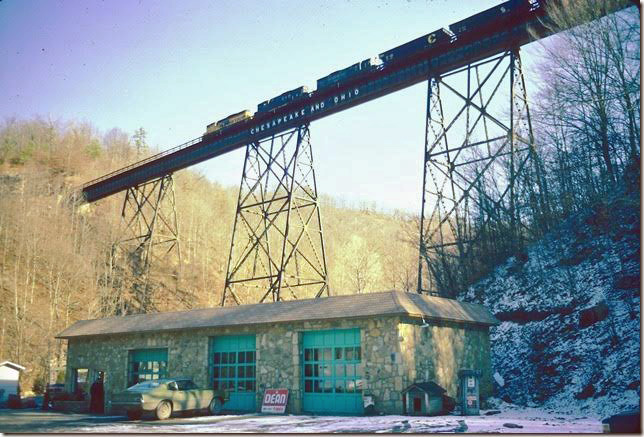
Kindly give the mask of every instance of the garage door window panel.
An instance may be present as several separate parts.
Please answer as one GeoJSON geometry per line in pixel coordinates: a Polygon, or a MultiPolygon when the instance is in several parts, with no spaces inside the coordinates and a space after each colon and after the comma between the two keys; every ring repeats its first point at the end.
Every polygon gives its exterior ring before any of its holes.
{"type": "Polygon", "coordinates": [[[167,375],[167,358],[168,354],[167,349],[138,349],[129,351],[128,358],[128,387],[136,384],[140,382],[165,378],[167,375]]]}

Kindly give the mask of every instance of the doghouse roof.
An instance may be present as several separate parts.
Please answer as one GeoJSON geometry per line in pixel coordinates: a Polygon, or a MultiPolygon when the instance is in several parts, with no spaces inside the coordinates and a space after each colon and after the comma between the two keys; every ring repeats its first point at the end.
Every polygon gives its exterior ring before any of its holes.
{"type": "Polygon", "coordinates": [[[406,393],[415,389],[434,395],[441,395],[446,392],[446,390],[432,381],[427,382],[415,383],[407,387],[407,388],[402,391],[406,393]]]}

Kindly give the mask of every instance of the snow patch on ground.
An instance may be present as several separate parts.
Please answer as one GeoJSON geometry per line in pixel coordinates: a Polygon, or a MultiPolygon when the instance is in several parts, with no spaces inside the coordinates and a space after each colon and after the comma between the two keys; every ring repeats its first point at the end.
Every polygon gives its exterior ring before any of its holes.
{"type": "Polygon", "coordinates": [[[274,416],[249,415],[231,416],[209,416],[175,419],[162,422],[152,421],[121,422],[108,424],[99,424],[88,427],[72,427],[64,429],[57,428],[56,432],[93,433],[399,433],[491,433],[602,433],[601,420],[595,417],[574,415],[566,415],[535,408],[518,408],[506,404],[505,409],[498,414],[486,416],[484,410],[480,416],[452,416],[420,417],[395,415],[367,417],[311,416],[300,415],[274,416]]]}

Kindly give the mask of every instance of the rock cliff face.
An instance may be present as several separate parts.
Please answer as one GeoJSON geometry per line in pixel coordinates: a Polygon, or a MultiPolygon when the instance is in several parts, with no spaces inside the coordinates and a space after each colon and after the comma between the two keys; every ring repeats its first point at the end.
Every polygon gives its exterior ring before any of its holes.
{"type": "Polygon", "coordinates": [[[571,217],[558,228],[520,254],[509,259],[489,276],[471,287],[460,296],[462,300],[484,303],[503,323],[491,331],[493,372],[499,372],[503,386],[495,381],[495,395],[505,401],[523,405],[541,406],[562,412],[573,412],[601,416],[640,406],[640,199],[639,180],[638,176],[612,198],[598,203],[589,210],[571,217]]]}

